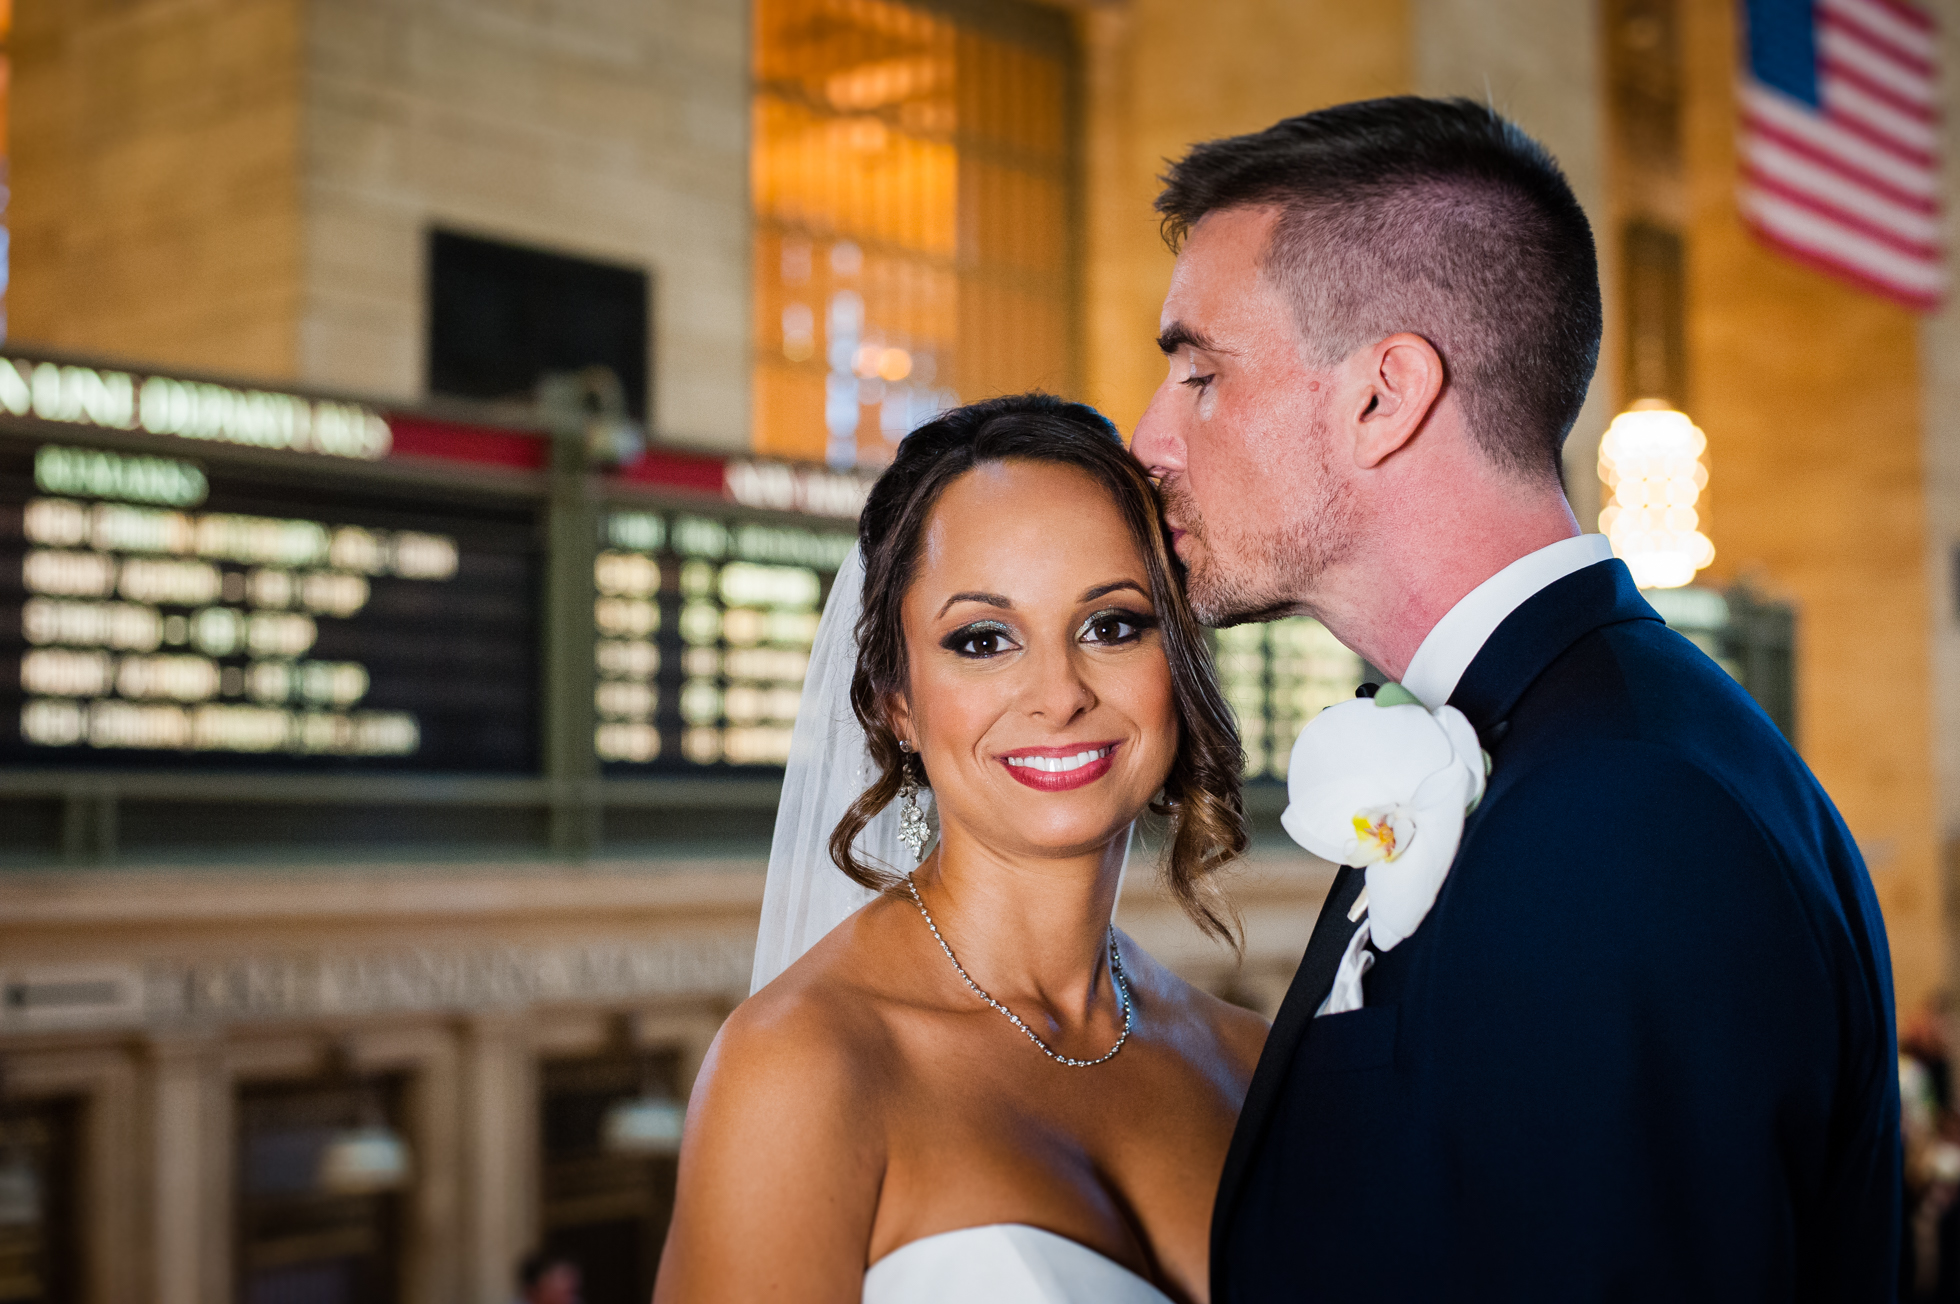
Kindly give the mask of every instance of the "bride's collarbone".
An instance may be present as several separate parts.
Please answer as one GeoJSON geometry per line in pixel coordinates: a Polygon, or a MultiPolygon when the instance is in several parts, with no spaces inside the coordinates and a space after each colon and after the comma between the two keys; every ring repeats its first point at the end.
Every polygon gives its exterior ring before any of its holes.
{"type": "MultiPolygon", "coordinates": [[[[909,1074],[907,1084],[890,1094],[884,1124],[888,1165],[982,1167],[1008,1175],[1046,1181],[1068,1172],[1092,1173],[1116,1187],[1157,1182],[1185,1170],[1202,1171],[1210,1151],[1222,1156],[1236,1118],[1229,1102],[1210,1097],[1204,1084],[1187,1075],[1099,1073],[1104,1068],[1072,1069],[1045,1060],[1010,1071],[996,1064],[948,1063],[932,1072],[909,1074]]],[[[1035,1059],[1036,1051],[1023,1044],[1019,1053],[1035,1059]]]]}

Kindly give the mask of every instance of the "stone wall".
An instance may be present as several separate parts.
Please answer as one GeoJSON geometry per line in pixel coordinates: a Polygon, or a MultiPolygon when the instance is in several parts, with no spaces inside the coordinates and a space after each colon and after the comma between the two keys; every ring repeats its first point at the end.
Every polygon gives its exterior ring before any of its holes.
{"type": "MultiPolygon", "coordinates": [[[[1951,296],[1942,312],[1928,316],[1921,325],[1919,360],[1926,485],[1925,583],[1929,613],[1928,629],[1933,681],[1932,727],[1935,749],[1935,810],[1943,851],[1946,919],[1949,939],[1960,935],[1954,926],[1960,907],[1960,757],[1960,552],[1960,420],[1960,296],[1951,296]]],[[[1960,187],[1954,183],[1960,163],[1950,146],[1946,158],[1946,209],[1949,249],[1960,248],[1960,187]]],[[[1960,68],[1960,24],[1943,22],[1944,68],[1960,68]]],[[[1955,975],[1950,954],[1943,977],[1950,983],[1955,975]]]]}
{"type": "Polygon", "coordinates": [[[66,349],[126,357],[153,364],[275,379],[295,378],[300,286],[300,0],[67,0],[16,6],[12,54],[11,281],[7,294],[10,339],[66,349]]]}
{"type": "Polygon", "coordinates": [[[499,0],[461,5],[439,0],[313,0],[307,16],[303,308],[298,349],[300,375],[310,382],[412,399],[423,391],[426,230],[432,225],[650,268],[654,283],[652,428],[664,440],[741,451],[749,444],[747,5],[726,0],[584,0],[548,6],[499,0]]]}
{"type": "Polygon", "coordinates": [[[1085,338],[1085,398],[1103,409],[1127,436],[1164,374],[1154,341],[1173,259],[1161,240],[1152,203],[1167,164],[1204,139],[1262,129],[1280,119],[1334,103],[1408,91],[1414,78],[1411,15],[1404,0],[1354,6],[1333,0],[1259,0],[1208,7],[1199,20],[1189,8],[1160,0],[1135,0],[1127,5],[1090,8],[1081,16],[1087,85],[1085,338]]]}

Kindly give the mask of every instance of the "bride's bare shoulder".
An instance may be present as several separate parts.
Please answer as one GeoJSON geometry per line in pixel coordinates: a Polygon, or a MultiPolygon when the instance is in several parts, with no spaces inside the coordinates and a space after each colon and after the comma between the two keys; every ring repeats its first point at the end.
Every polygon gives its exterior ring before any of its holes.
{"type": "Polygon", "coordinates": [[[1186,1052],[1209,1059],[1222,1054],[1239,1076],[1248,1080],[1258,1060],[1271,1026],[1261,1014],[1215,996],[1176,974],[1130,938],[1122,934],[1124,963],[1146,1004],[1152,1000],[1176,1017],[1165,1021],[1176,1030],[1186,1052]]]}
{"type": "Polygon", "coordinates": [[[885,902],[877,900],[833,930],[782,974],[737,1007],[723,1025],[702,1071],[716,1089],[724,1078],[736,1078],[766,1095],[778,1088],[806,1093],[830,1088],[861,1101],[876,1088],[890,1043],[887,996],[878,944],[885,902]]]}
{"type": "Polygon", "coordinates": [[[663,1256],[659,1295],[662,1300],[757,1298],[791,1280],[805,1284],[809,1296],[854,1294],[861,1279],[886,1157],[885,1117],[892,1081],[876,961],[848,943],[854,930],[849,920],[789,970],[735,1009],[714,1039],[690,1098],[681,1155],[676,1215],[663,1256]],[[752,1228],[769,1227],[771,1235],[757,1241],[752,1228]]]}

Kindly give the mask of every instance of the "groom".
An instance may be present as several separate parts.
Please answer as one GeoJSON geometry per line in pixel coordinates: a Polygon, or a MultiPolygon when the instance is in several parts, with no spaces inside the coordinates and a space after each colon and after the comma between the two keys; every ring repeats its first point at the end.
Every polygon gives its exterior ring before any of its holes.
{"type": "Polygon", "coordinates": [[[1212,1298],[1220,1304],[1289,1300],[1891,1300],[1901,1183],[1893,1008],[1886,939],[1870,882],[1845,825],[1803,763],[1736,683],[1658,619],[1599,535],[1581,535],[1559,482],[1560,451],[1594,371],[1602,316],[1589,222],[1552,159],[1508,121],[1470,102],[1399,98],[1340,106],[1197,147],[1173,168],[1157,205],[1179,256],[1161,320],[1169,374],[1137,428],[1133,451],[1157,479],[1199,614],[1216,625],[1309,614],[1432,709],[1449,703],[1470,720],[1493,768],[1428,915],[1390,949],[1350,943],[1366,913],[1361,870],[1341,869],[1258,1065],[1225,1169],[1212,1229],[1212,1298]],[[1338,968],[1361,990],[1330,1002],[1338,968]]]}

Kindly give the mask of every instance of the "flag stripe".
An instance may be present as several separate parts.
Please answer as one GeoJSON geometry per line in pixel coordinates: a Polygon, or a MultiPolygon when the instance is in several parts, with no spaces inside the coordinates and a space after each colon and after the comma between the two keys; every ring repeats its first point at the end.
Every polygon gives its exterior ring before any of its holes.
{"type": "Polygon", "coordinates": [[[1882,12],[1892,21],[1896,21],[1930,39],[1933,33],[1934,25],[1931,16],[1916,4],[1903,0],[1853,0],[1856,4],[1882,12]]]}
{"type": "Polygon", "coordinates": [[[1745,165],[1759,167],[1779,175],[1793,176],[1792,169],[1800,166],[1815,170],[1835,183],[1857,193],[1872,195],[1888,207],[1928,219],[1938,214],[1939,204],[1930,196],[1906,194],[1871,176],[1772,128],[1760,127],[1746,135],[1738,148],[1745,165]]]}
{"type": "Polygon", "coordinates": [[[1907,257],[1937,263],[1942,255],[1936,234],[1930,239],[1912,238],[1874,222],[1854,211],[1847,211],[1842,205],[1819,197],[1818,192],[1793,185],[1773,176],[1748,168],[1743,176],[1758,190],[1782,199],[1844,229],[1892,249],[1907,257]]]}
{"type": "Polygon", "coordinates": [[[1875,79],[1860,69],[1827,55],[1818,61],[1823,76],[1821,88],[1828,109],[1832,82],[1841,82],[1855,89],[1889,111],[1900,115],[1905,120],[1929,125],[1936,121],[1937,114],[1930,101],[1916,102],[1902,94],[1898,87],[1875,79]]]}
{"type": "Polygon", "coordinates": [[[1846,271],[1878,281],[1899,292],[1917,296],[1938,295],[1944,288],[1944,276],[1939,264],[1902,254],[1878,242],[1849,231],[1811,211],[1752,187],[1744,192],[1744,208],[1753,221],[1772,236],[1829,261],[1846,271]]]}
{"type": "Polygon", "coordinates": [[[1819,0],[1817,7],[1824,16],[1854,25],[1904,52],[1920,57],[1930,63],[1937,58],[1936,42],[1930,27],[1902,20],[1896,11],[1889,6],[1869,0],[1819,0]]]}
{"type": "Polygon", "coordinates": [[[1898,196],[1908,196],[1934,204],[1938,191],[1929,156],[1902,156],[1891,148],[1872,149],[1870,141],[1835,122],[1796,106],[1789,98],[1752,81],[1743,92],[1744,124],[1748,130],[1776,136],[1791,146],[1825,159],[1848,174],[1891,189],[1898,196]]]}
{"type": "Polygon", "coordinates": [[[1854,84],[1841,77],[1827,76],[1821,84],[1825,110],[1841,123],[1892,143],[1904,146],[1929,156],[1937,146],[1937,134],[1930,122],[1916,120],[1900,113],[1865,93],[1854,84]]]}
{"type": "Polygon", "coordinates": [[[1852,284],[1865,291],[1915,310],[1928,311],[1939,307],[1943,293],[1911,290],[1874,277],[1833,257],[1812,252],[1778,236],[1752,217],[1745,214],[1746,224],[1764,241],[1775,246],[1781,256],[1787,260],[1818,271],[1835,279],[1852,284]]]}
{"type": "Polygon", "coordinates": [[[1901,103],[1931,115],[1936,102],[1932,78],[1928,74],[1913,70],[1883,52],[1879,47],[1838,31],[1827,29],[1820,32],[1818,46],[1823,67],[1839,69],[1856,75],[1901,103]]]}
{"type": "Polygon", "coordinates": [[[1839,33],[1883,52],[1885,56],[1916,74],[1930,79],[1935,71],[1932,48],[1929,42],[1908,46],[1900,43],[1856,17],[1843,13],[1826,0],[1818,14],[1821,44],[1825,33],[1839,33]]]}
{"type": "Polygon", "coordinates": [[[1744,148],[1745,169],[1783,186],[1815,196],[1818,200],[1889,233],[1893,238],[1923,246],[1937,245],[1943,233],[1937,215],[1912,210],[1879,199],[1874,193],[1792,152],[1765,142],[1752,142],[1744,148]]]}

